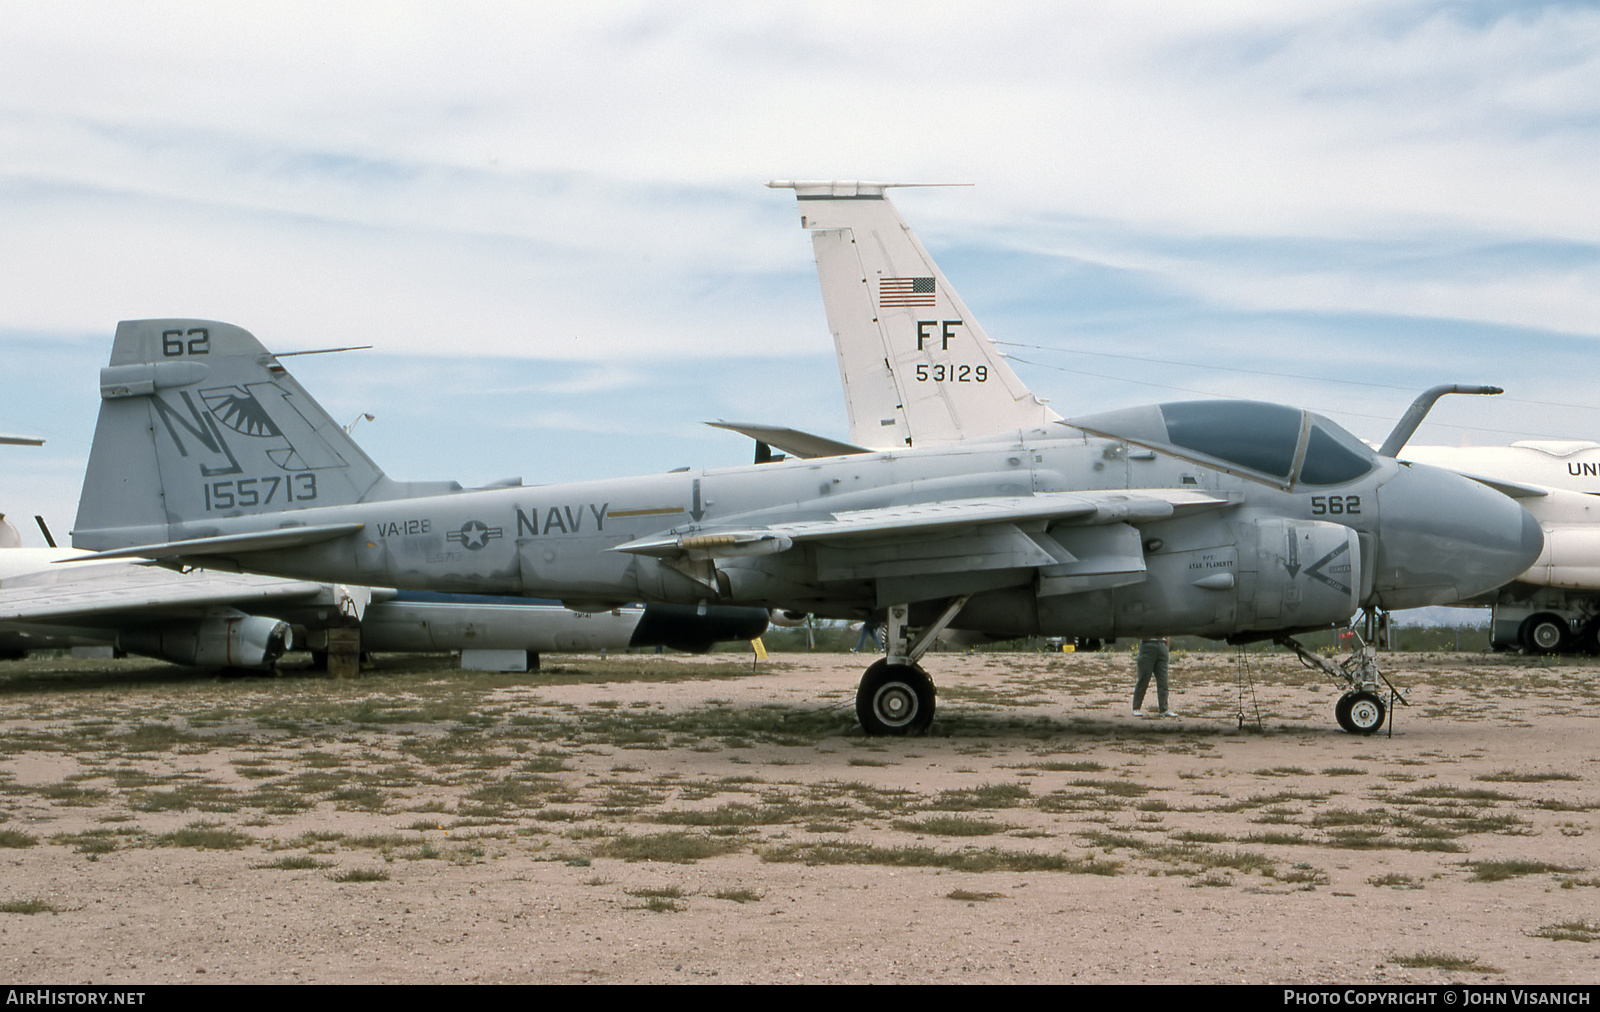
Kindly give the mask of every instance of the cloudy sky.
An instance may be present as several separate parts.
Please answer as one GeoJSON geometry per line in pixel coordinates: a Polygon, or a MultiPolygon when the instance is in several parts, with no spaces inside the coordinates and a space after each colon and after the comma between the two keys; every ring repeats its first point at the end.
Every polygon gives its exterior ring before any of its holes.
{"type": "Polygon", "coordinates": [[[0,3],[0,432],[44,435],[45,448],[0,447],[0,511],[69,529],[97,408],[96,379],[118,319],[177,315],[234,321],[279,351],[372,343],[374,350],[295,360],[296,375],[340,420],[371,412],[355,434],[395,478],[568,480],[748,461],[749,442],[699,423],[716,418],[772,422],[844,437],[845,415],[811,258],[791,193],[762,187],[772,177],[973,182],[972,189],[897,191],[895,201],[993,337],[1009,344],[1021,376],[1066,416],[1156,400],[1242,395],[1306,405],[1380,440],[1418,390],[1439,382],[1497,382],[1507,395],[1444,401],[1418,441],[1491,444],[1532,437],[1600,438],[1593,388],[1600,375],[1600,10],[1595,3],[1382,2],[765,3],[0,3]]]}

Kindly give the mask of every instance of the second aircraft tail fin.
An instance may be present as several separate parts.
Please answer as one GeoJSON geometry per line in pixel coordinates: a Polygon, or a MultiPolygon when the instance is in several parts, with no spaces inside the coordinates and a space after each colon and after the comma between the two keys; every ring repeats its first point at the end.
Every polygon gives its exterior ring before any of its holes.
{"type": "Polygon", "coordinates": [[[811,230],[828,322],[834,338],[846,397],[852,443],[877,449],[943,443],[1038,427],[1061,418],[1022,383],[884,193],[897,184],[842,181],[773,181],[767,186],[796,190],[804,228],[811,230]]]}

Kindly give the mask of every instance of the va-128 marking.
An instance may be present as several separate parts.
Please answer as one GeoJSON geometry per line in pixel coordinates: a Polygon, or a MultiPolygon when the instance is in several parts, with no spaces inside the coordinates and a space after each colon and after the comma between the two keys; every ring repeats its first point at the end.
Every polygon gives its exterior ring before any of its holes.
{"type": "Polygon", "coordinates": [[[373,531],[375,536],[380,538],[419,535],[431,533],[432,525],[431,519],[409,519],[398,521],[379,521],[373,525],[373,531]]]}

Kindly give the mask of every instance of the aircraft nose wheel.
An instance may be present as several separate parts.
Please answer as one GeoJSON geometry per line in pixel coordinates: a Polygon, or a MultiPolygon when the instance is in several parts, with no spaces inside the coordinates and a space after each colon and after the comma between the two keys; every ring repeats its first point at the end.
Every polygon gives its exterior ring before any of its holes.
{"type": "Polygon", "coordinates": [[[1379,696],[1369,691],[1359,691],[1343,695],[1336,705],[1336,718],[1342,729],[1354,734],[1370,735],[1379,730],[1383,725],[1386,714],[1385,704],[1379,696]]]}
{"type": "Polygon", "coordinates": [[[935,687],[930,677],[918,666],[891,663],[880,659],[866,670],[859,685],[856,704],[858,718],[865,732],[870,735],[907,735],[923,732],[930,726],[935,710],[935,687]]]}

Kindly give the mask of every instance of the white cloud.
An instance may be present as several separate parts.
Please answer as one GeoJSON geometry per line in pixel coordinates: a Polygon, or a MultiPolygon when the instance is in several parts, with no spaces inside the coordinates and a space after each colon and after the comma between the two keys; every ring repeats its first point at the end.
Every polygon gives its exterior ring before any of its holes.
{"type": "MultiPolygon", "coordinates": [[[[465,390],[531,388],[522,422],[601,428],[659,375],[678,385],[649,398],[657,447],[701,447],[693,425],[711,412],[821,428],[838,405],[837,386],[803,392],[769,377],[831,353],[793,197],[759,188],[764,179],[848,176],[977,182],[979,187],[896,198],[936,255],[975,249],[1022,263],[1012,277],[954,278],[994,334],[1042,317],[1152,349],[1205,334],[1218,361],[1250,367],[1270,326],[1322,337],[1272,354],[1317,368],[1426,370],[1432,337],[1407,351],[1400,321],[1451,321],[1550,345],[1562,333],[1593,342],[1597,305],[1593,166],[1600,162],[1600,10],[1587,4],[1131,2],[1065,4],[274,3],[270,5],[9,3],[0,56],[0,216],[0,335],[108,335],[117,318],[177,314],[232,319],[280,349],[366,342],[424,363],[404,385],[394,370],[340,394],[343,403],[421,428],[394,433],[397,453],[436,446],[465,390]],[[1048,284],[1084,263],[1123,288],[1089,309],[1061,303],[1048,284]],[[568,364],[556,377],[494,374],[509,358],[568,364]],[[492,371],[439,377],[438,363],[476,357],[492,371]],[[1380,320],[1373,333],[1338,332],[1351,314],[1380,320]],[[374,401],[381,395],[425,406],[399,414],[374,401]]],[[[1525,349],[1499,363],[1488,340],[1473,361],[1578,403],[1574,344],[1525,349]],[[1533,362],[1566,361],[1562,376],[1538,377],[1533,362]]],[[[1326,390],[1284,383],[1273,392],[1333,401],[1326,390]]],[[[15,396],[51,397],[51,376],[15,396]]],[[[1101,384],[1134,400],[1151,391],[1101,384]]]]}

